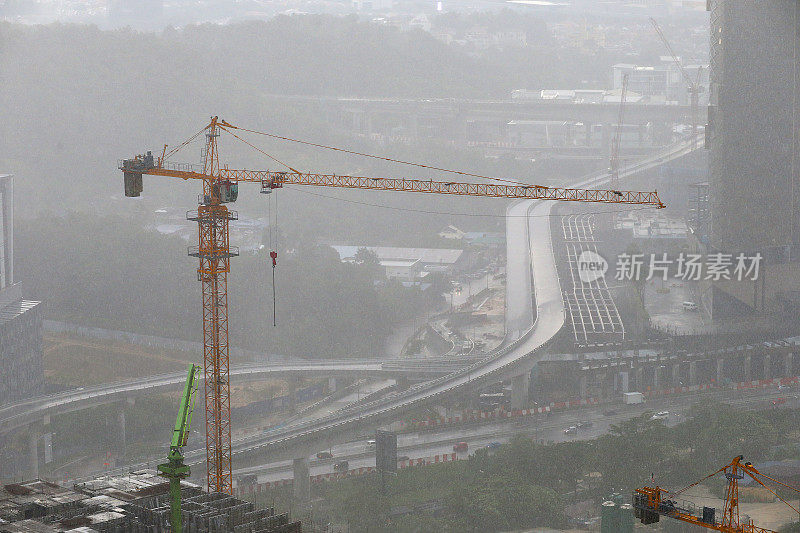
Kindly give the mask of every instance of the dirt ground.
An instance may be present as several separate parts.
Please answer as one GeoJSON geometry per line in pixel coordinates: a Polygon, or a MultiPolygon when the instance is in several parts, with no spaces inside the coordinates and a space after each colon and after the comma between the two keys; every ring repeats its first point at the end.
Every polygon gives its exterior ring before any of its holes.
{"type": "Polygon", "coordinates": [[[45,376],[48,382],[68,386],[84,386],[163,373],[185,370],[195,355],[111,341],[107,341],[65,334],[44,333],[44,364],[45,376]]]}
{"type": "MultiPolygon", "coordinates": [[[[780,501],[772,503],[740,503],[740,513],[748,515],[756,526],[777,531],[798,519],[798,514],[780,501]]],[[[699,507],[704,505],[711,506],[721,509],[722,501],[711,493],[706,487],[700,485],[685,494],[685,499],[689,500],[699,507]]],[[[799,500],[786,500],[797,508],[800,504],[799,500]]]]}

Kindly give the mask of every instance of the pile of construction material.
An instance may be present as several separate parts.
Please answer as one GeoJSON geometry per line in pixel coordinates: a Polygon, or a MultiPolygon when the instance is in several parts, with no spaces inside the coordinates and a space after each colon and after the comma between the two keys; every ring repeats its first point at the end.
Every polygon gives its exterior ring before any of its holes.
{"type": "MultiPolygon", "coordinates": [[[[70,488],[39,480],[0,486],[0,533],[165,533],[169,532],[169,484],[151,470],[142,470],[119,476],[108,476],[77,484],[70,488]]],[[[251,533],[301,533],[301,522],[292,522],[288,514],[276,514],[274,509],[256,509],[253,504],[225,494],[204,492],[196,484],[182,484],[183,531],[187,533],[214,532],[251,533]]]]}

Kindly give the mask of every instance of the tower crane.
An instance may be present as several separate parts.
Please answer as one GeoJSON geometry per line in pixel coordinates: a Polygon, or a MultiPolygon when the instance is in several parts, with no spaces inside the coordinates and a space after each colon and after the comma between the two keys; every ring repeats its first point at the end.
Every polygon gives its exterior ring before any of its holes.
{"type": "Polygon", "coordinates": [[[765,488],[798,514],[798,510],[782,498],[759,478],[768,480],[799,493],[800,489],[788,485],[759,472],[750,462],[743,462],[743,456],[736,457],[728,464],[702,479],[676,492],[671,492],[657,486],[636,489],[633,495],[633,504],[635,516],[644,524],[651,524],[659,521],[662,515],[724,533],[777,533],[777,532],[756,526],[749,518],[742,520],[739,508],[739,481],[747,475],[758,484],[765,488]],[[699,511],[690,503],[676,498],[681,493],[720,473],[724,474],[727,481],[722,517],[718,521],[715,508],[705,506],[699,511]]]}
{"type": "Polygon", "coordinates": [[[619,189],[619,155],[620,149],[622,128],[624,117],[624,110],[629,78],[629,73],[623,75],[618,118],[616,131],[613,141],[610,162],[610,184],[612,189],[619,189]]]}
{"type": "MultiPolygon", "coordinates": [[[[126,197],[138,197],[143,190],[143,174],[202,182],[202,195],[197,209],[187,213],[187,219],[198,222],[198,245],[189,248],[189,255],[198,258],[197,278],[202,284],[206,426],[207,486],[210,491],[232,493],[229,361],[229,345],[227,276],[230,271],[230,259],[238,255],[238,248],[229,243],[229,222],[238,218],[236,211],[229,210],[226,204],[237,201],[239,182],[260,184],[262,193],[270,193],[287,185],[319,186],[358,189],[517,199],[532,199],[640,205],[664,208],[657,192],[645,192],[551,187],[499,180],[465,172],[447,171],[507,183],[453,182],[414,179],[369,177],[301,172],[282,163],[289,171],[231,169],[219,163],[218,137],[225,132],[275,160],[280,161],[241,138],[235,131],[239,130],[277,137],[266,133],[238,127],[212,116],[210,122],[192,137],[168,153],[165,146],[160,157],[154,157],[151,152],[118,162],[118,168],[123,171],[126,197]],[[167,163],[168,158],[201,134],[205,136],[202,165],[196,168],[190,165],[167,163]]],[[[428,169],[447,170],[430,166],[414,164],[428,169]]],[[[271,253],[273,264],[278,256],[271,253]]],[[[407,163],[386,158],[379,158],[390,161],[407,163]]]]}
{"type": "Polygon", "coordinates": [[[692,118],[692,146],[694,147],[697,141],[696,140],[699,112],[699,93],[703,91],[700,81],[700,77],[702,73],[702,67],[698,68],[697,79],[693,81],[686,71],[664,35],[657,21],[651,17],[650,21],[661,40],[667,49],[674,62],[678,67],[686,83],[690,98],[690,103],[692,118]]]}
{"type": "Polygon", "coordinates": [[[192,363],[189,369],[184,389],[179,406],[176,422],[174,427],[166,463],[158,465],[158,470],[161,475],[169,479],[170,487],[170,502],[171,510],[170,515],[171,533],[181,533],[182,525],[180,481],[190,475],[190,467],[184,464],[182,449],[186,444],[189,435],[195,395],[197,390],[196,377],[199,372],[200,368],[192,363]]]}

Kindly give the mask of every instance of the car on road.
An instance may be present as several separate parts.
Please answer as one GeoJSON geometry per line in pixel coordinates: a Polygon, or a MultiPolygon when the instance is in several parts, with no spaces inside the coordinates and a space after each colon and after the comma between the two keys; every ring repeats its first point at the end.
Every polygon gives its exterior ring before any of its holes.
{"type": "Polygon", "coordinates": [[[613,416],[618,414],[618,411],[613,409],[609,409],[602,412],[603,416],[610,417],[608,416],[613,416]]]}
{"type": "Polygon", "coordinates": [[[317,459],[329,459],[333,457],[333,454],[329,451],[321,451],[316,454],[317,459]]]}
{"type": "Polygon", "coordinates": [[[456,443],[453,447],[453,451],[457,453],[463,453],[468,451],[468,442],[462,442],[464,441],[456,443]]]}
{"type": "Polygon", "coordinates": [[[582,429],[589,428],[593,426],[593,422],[591,421],[582,421],[577,424],[577,428],[582,429]]]}
{"type": "Polygon", "coordinates": [[[371,439],[366,442],[367,448],[367,449],[372,450],[374,450],[376,446],[376,440],[372,439],[371,439]]]}
{"type": "Polygon", "coordinates": [[[398,462],[405,462],[410,460],[410,457],[406,455],[401,455],[403,456],[398,456],[397,459],[398,462]]]}
{"type": "Polygon", "coordinates": [[[349,462],[346,460],[342,460],[338,462],[336,462],[333,466],[333,470],[337,472],[344,472],[348,471],[349,467],[349,462]]]}
{"type": "Polygon", "coordinates": [[[486,447],[489,450],[494,450],[500,447],[502,443],[494,441],[487,444],[486,447]]]}
{"type": "Polygon", "coordinates": [[[669,412],[667,411],[662,411],[654,414],[650,417],[650,420],[667,420],[669,417],[669,412]]]}
{"type": "Polygon", "coordinates": [[[571,426],[565,429],[564,430],[564,434],[573,434],[577,433],[578,428],[576,427],[578,426],[571,426]]]}

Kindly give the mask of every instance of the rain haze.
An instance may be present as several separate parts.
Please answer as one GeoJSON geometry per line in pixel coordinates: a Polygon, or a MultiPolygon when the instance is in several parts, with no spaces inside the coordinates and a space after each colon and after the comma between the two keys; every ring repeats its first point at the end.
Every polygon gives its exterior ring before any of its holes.
{"type": "Polygon", "coordinates": [[[787,0],[0,0],[0,532],[264,533],[595,532],[800,533],[800,2],[787,0]]]}

